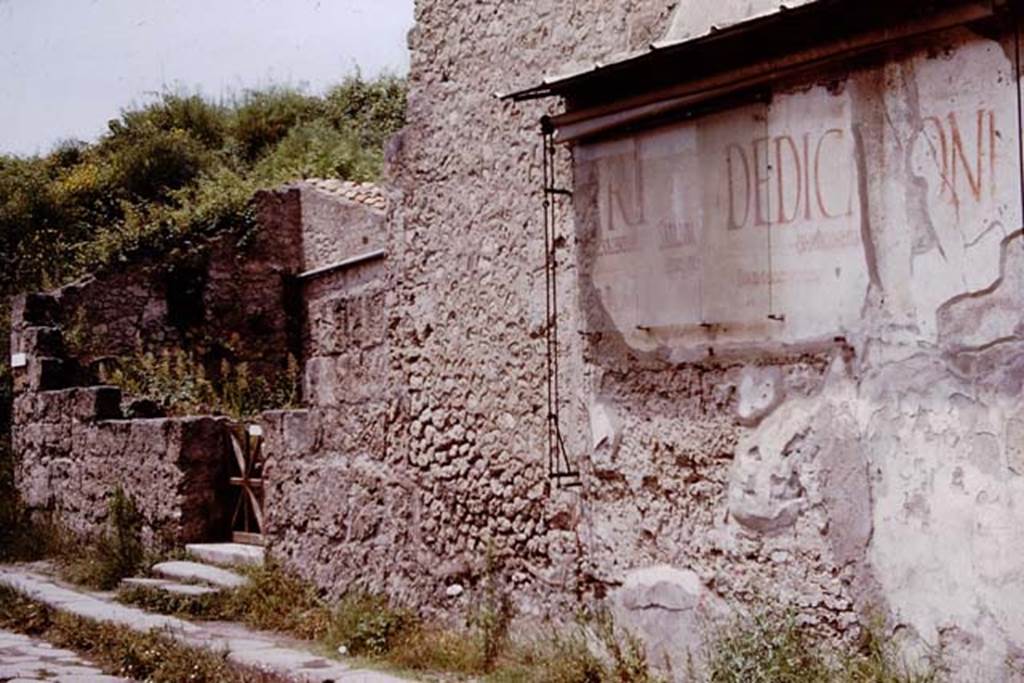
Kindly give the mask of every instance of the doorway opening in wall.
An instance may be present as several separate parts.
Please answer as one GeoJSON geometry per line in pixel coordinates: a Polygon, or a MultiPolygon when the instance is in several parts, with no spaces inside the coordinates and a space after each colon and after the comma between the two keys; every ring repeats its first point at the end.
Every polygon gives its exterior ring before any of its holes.
{"type": "Polygon", "coordinates": [[[236,543],[261,546],[265,544],[264,527],[263,431],[259,425],[239,425],[229,431],[232,470],[229,482],[231,486],[231,540],[236,543]]]}

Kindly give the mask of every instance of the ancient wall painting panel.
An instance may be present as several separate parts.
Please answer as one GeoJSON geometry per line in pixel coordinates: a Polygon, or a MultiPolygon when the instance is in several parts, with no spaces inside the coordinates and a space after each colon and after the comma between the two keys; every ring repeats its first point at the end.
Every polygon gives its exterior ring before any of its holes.
{"type": "MultiPolygon", "coordinates": [[[[893,173],[895,183],[886,196],[888,215],[871,216],[879,248],[890,256],[880,267],[881,285],[905,306],[893,313],[913,322],[923,340],[934,341],[936,334],[936,309],[955,297],[989,288],[1001,277],[1002,252],[1021,225],[1017,98],[1013,66],[1006,53],[1012,47],[994,41],[972,39],[936,58],[925,53],[887,70],[892,85],[880,96],[889,127],[880,154],[888,162],[905,166],[905,173],[893,173]]],[[[868,171],[880,165],[872,159],[868,171]]]]}
{"type": "Polygon", "coordinates": [[[799,341],[835,334],[858,319],[867,284],[859,222],[859,209],[848,100],[812,90],[771,106],[757,104],[630,138],[587,146],[577,151],[578,177],[584,186],[581,196],[597,203],[597,211],[582,212],[597,224],[583,233],[594,240],[584,246],[587,273],[604,315],[590,316],[599,329],[613,327],[635,348],[686,347],[712,340],[719,342],[799,341]]]}
{"type": "Polygon", "coordinates": [[[969,39],[936,58],[932,51],[852,75],[847,81],[778,93],[771,100],[614,140],[581,145],[575,150],[577,203],[585,309],[589,332],[616,332],[635,350],[693,351],[710,344],[720,347],[813,342],[868,331],[869,289],[874,288],[881,318],[909,329],[923,341],[934,341],[936,310],[951,298],[991,286],[999,277],[1000,249],[1020,219],[1015,142],[1016,103],[1012,72],[1001,45],[994,41],[969,39]]]}

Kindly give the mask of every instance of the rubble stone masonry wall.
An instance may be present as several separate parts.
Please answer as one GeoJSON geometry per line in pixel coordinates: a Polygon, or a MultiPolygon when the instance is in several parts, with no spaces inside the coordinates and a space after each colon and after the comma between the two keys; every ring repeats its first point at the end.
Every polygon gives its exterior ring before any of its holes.
{"type": "MultiPolygon", "coordinates": [[[[800,82],[778,84],[771,100],[651,130],[558,148],[556,171],[574,198],[559,200],[558,279],[562,430],[568,455],[580,470],[580,487],[560,488],[548,477],[544,268],[539,118],[560,106],[555,102],[511,103],[492,96],[569,67],[642,48],[666,34],[703,33],[697,14],[710,6],[656,0],[421,1],[415,6],[407,127],[388,147],[387,202],[365,189],[310,183],[279,192],[271,219],[303,227],[293,244],[302,302],[305,409],[264,414],[267,535],[271,554],[336,596],[358,583],[452,615],[468,607],[486,577],[498,578],[523,617],[567,617],[583,603],[607,598],[621,622],[646,637],[651,660],[685,672],[686,653],[699,653],[708,622],[769,598],[797,608],[801,621],[826,637],[853,639],[870,614],[886,614],[888,632],[912,653],[940,650],[954,680],[1012,680],[1024,654],[1024,512],[1024,301],[1014,30],[995,25],[949,30],[800,82]],[[317,269],[378,250],[385,254],[311,275],[317,269]]],[[[136,443],[163,443],[163,456],[144,449],[143,462],[184,496],[189,478],[210,476],[187,446],[207,421],[110,422],[76,408],[96,391],[47,392],[58,368],[48,362],[51,333],[15,332],[37,394],[19,398],[16,436],[39,465],[22,487],[93,520],[74,492],[57,492],[73,471],[80,481],[107,481],[101,452],[130,460],[136,443]]],[[[713,3],[717,18],[774,10],[776,2],[713,3]]],[[[153,503],[150,514],[165,521],[174,511],[153,503]]]]}
{"type": "Polygon", "coordinates": [[[227,428],[231,422],[224,418],[200,417],[145,419],[123,419],[121,390],[111,386],[74,386],[68,373],[56,297],[37,294],[17,297],[12,317],[15,345],[24,356],[25,364],[15,368],[12,445],[17,457],[15,476],[22,504],[35,515],[46,515],[66,530],[93,538],[106,530],[109,495],[119,486],[135,502],[142,517],[143,542],[152,547],[168,548],[195,541],[224,538],[229,532],[225,497],[228,485],[227,428]]]}
{"type": "MultiPolygon", "coordinates": [[[[335,591],[360,580],[440,609],[459,606],[445,591],[454,582],[471,589],[496,564],[523,615],[565,615],[582,599],[610,597],[623,621],[647,636],[654,662],[699,651],[704,621],[769,597],[799,608],[802,620],[832,638],[852,637],[868,614],[880,609],[903,642],[941,649],[958,680],[1005,680],[1024,643],[1017,606],[1023,585],[1017,558],[1024,548],[1017,433],[1021,418],[1020,213],[1013,191],[1013,82],[1006,39],[957,30],[813,86],[794,84],[768,112],[738,112],[706,138],[757,145],[748,123],[803,143],[794,123],[847,146],[822,158],[860,161],[817,192],[824,218],[854,216],[852,233],[810,239],[810,250],[839,250],[834,286],[755,272],[745,279],[713,283],[723,311],[741,287],[777,283],[790,309],[782,337],[769,324],[770,306],[746,338],[707,343],[654,337],[615,310],[593,261],[594,218],[584,146],[559,150],[558,172],[576,191],[576,206],[561,205],[559,279],[563,430],[568,451],[581,467],[582,488],[560,490],[547,478],[543,267],[538,120],[548,104],[508,104],[492,96],[575,62],[588,62],[648,45],[669,25],[672,2],[425,2],[417,3],[407,128],[391,147],[386,372],[361,368],[388,406],[370,413],[387,425],[382,435],[340,448],[323,446],[332,421],[325,408],[273,418],[279,501],[273,546],[293,567],[335,591]],[[1006,191],[992,199],[982,171],[1006,191]],[[284,489],[301,479],[310,495],[284,489]]],[[[747,264],[708,260],[706,270],[738,278],[747,264]]],[[[794,240],[791,270],[819,262],[794,240]]],[[[634,264],[641,278],[658,262],[634,264]]]]}
{"type": "MultiPolygon", "coordinates": [[[[286,369],[289,355],[300,356],[299,300],[290,283],[301,267],[301,220],[298,189],[259,194],[256,200],[261,224],[272,228],[257,231],[242,245],[233,236],[216,239],[187,259],[141,257],[126,265],[84,278],[50,293],[56,304],[55,323],[62,328],[67,355],[81,367],[80,382],[95,380],[97,362],[148,352],[156,355],[180,349],[197,350],[212,372],[217,372],[221,361],[248,363],[253,374],[272,375],[286,369]]],[[[12,352],[20,351],[16,337],[12,352]]]]}

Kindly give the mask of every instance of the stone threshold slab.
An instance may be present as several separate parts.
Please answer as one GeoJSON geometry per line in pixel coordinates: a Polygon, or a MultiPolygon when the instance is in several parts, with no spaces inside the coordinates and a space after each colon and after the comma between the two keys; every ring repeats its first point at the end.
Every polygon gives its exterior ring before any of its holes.
{"type": "Polygon", "coordinates": [[[153,572],[162,576],[183,581],[199,582],[222,588],[235,588],[245,585],[247,579],[235,573],[218,567],[189,561],[168,561],[156,564],[152,568],[153,572]]]}
{"type": "Polygon", "coordinates": [[[299,642],[264,632],[255,631],[234,623],[213,622],[200,624],[169,616],[148,613],[138,608],[118,603],[108,594],[100,594],[66,586],[48,576],[16,566],[0,566],[0,583],[56,610],[92,620],[117,624],[141,633],[158,629],[182,644],[218,652],[226,652],[229,660],[240,665],[252,667],[277,674],[297,683],[405,683],[409,680],[385,673],[364,669],[355,669],[343,663],[320,656],[303,649],[299,642]]]}

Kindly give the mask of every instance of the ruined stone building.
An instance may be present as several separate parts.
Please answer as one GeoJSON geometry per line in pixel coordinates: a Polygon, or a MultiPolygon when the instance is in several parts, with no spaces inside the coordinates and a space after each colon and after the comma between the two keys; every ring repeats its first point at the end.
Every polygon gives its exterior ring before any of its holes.
{"type": "MultiPolygon", "coordinates": [[[[359,580],[439,610],[457,607],[448,586],[472,587],[496,565],[522,615],[563,616],[585,601],[608,598],[624,622],[646,636],[655,660],[700,650],[703,620],[768,596],[796,607],[807,624],[840,638],[876,611],[913,651],[941,650],[956,680],[1008,680],[1024,661],[1024,380],[1020,33],[1015,2],[970,0],[902,1],[653,0],[417,2],[407,128],[389,145],[389,176],[378,196],[307,182],[262,197],[265,247],[243,275],[209,257],[204,324],[234,324],[208,312],[221,295],[265,310],[262,332],[273,363],[295,349],[304,361],[304,408],[263,415],[261,533],[273,557],[335,594],[359,580]]],[[[96,492],[120,479],[142,503],[154,531],[187,541],[224,534],[216,437],[223,418],[120,419],[119,398],[106,389],[58,387],[55,330],[71,294],[23,299],[13,349],[24,354],[15,438],[24,457],[20,484],[29,504],[57,509],[81,529],[99,522],[96,492]]],[[[167,301],[140,292],[129,330],[159,318],[167,301]]]]}

